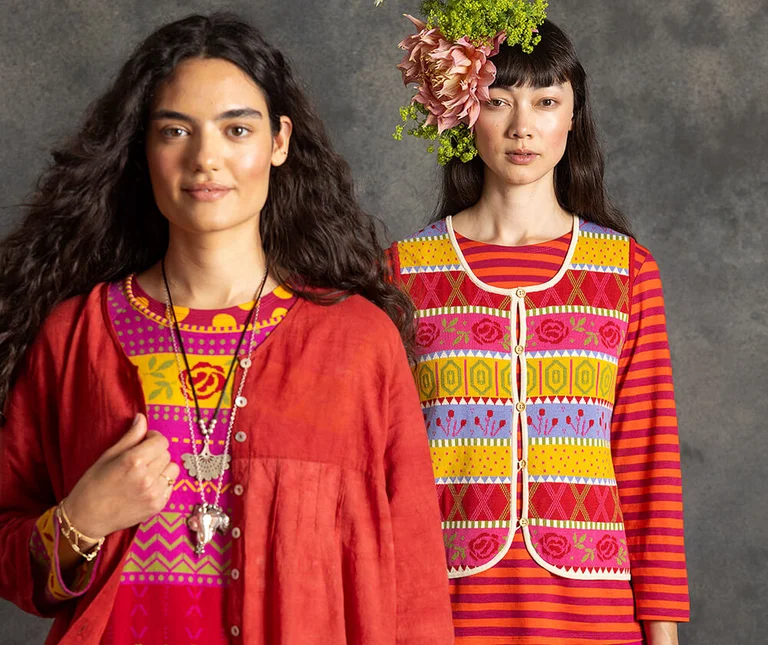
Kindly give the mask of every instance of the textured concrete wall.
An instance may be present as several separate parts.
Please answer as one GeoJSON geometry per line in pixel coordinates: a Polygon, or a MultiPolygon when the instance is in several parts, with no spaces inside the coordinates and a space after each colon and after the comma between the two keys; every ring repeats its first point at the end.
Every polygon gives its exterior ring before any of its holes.
{"type": "MultiPolygon", "coordinates": [[[[693,622],[682,629],[681,642],[693,645],[750,645],[766,642],[765,599],[768,595],[768,518],[765,511],[768,403],[765,362],[768,345],[768,282],[766,278],[768,142],[768,1],[759,0],[668,0],[663,2],[576,0],[550,0],[550,16],[571,34],[589,75],[608,157],[608,183],[614,197],[630,217],[639,239],[654,251],[664,278],[680,416],[693,622]]],[[[352,165],[364,205],[387,222],[394,237],[416,230],[434,206],[435,163],[416,141],[396,142],[389,137],[407,93],[399,83],[397,42],[410,30],[401,13],[417,11],[418,2],[390,0],[374,11],[373,0],[273,1],[251,0],[227,4],[255,22],[293,61],[323,115],[337,145],[352,165]]],[[[3,0],[0,24],[0,169],[5,183],[0,202],[0,235],[8,231],[19,213],[13,208],[29,191],[52,143],[77,124],[83,109],[104,87],[134,45],[155,26],[195,11],[207,12],[220,6],[204,1],[3,0]]],[[[25,615],[0,600],[0,643],[10,645],[42,642],[49,623],[25,615]]]]}

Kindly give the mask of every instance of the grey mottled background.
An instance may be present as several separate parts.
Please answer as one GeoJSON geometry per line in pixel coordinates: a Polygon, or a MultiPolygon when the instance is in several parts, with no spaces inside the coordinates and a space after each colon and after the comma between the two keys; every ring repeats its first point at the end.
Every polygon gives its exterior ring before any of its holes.
{"type": "MultiPolygon", "coordinates": [[[[765,362],[768,351],[768,281],[765,276],[768,235],[765,200],[768,187],[768,0],[611,0],[550,0],[550,16],[572,36],[589,75],[608,157],[608,183],[613,196],[629,216],[640,241],[650,247],[659,262],[665,285],[681,427],[689,567],[693,609],[692,623],[681,629],[681,642],[688,645],[755,645],[768,642],[765,602],[768,595],[767,487],[768,411],[765,362]]],[[[232,7],[256,23],[291,58],[315,100],[339,148],[352,165],[364,205],[387,222],[394,238],[414,231],[425,221],[434,204],[435,163],[416,141],[394,142],[390,135],[408,93],[399,83],[397,43],[411,29],[402,12],[417,12],[418,2],[390,0],[376,10],[372,0],[243,1],[222,5],[204,1],[2,0],[0,27],[0,168],[4,186],[0,199],[0,235],[6,233],[19,215],[14,206],[29,192],[52,144],[75,127],[85,106],[101,92],[135,44],[159,24],[193,12],[232,7]]],[[[0,645],[41,643],[49,626],[0,600],[0,645]]]]}

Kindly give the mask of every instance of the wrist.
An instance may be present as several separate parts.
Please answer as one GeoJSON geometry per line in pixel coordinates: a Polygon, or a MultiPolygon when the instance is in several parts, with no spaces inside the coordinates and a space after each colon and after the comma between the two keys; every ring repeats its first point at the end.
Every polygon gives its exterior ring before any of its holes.
{"type": "Polygon", "coordinates": [[[66,498],[56,508],[55,512],[61,534],[73,551],[87,560],[90,561],[94,559],[100,550],[104,542],[104,536],[90,536],[82,532],[74,525],[65,508],[66,498]]]}
{"type": "Polygon", "coordinates": [[[668,621],[644,621],[644,628],[646,639],[649,645],[678,645],[678,638],[677,623],[668,621]]]}
{"type": "Polygon", "coordinates": [[[100,527],[92,522],[89,513],[83,513],[76,500],[71,497],[66,497],[60,502],[59,506],[68,524],[76,528],[79,533],[85,538],[86,542],[97,542],[108,534],[102,527],[100,527]]]}

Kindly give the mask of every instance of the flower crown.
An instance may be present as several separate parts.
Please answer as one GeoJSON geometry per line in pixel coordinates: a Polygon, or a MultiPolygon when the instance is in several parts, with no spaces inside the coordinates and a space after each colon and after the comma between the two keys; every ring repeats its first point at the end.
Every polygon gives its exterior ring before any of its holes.
{"type": "MultiPolygon", "coordinates": [[[[496,77],[496,67],[489,59],[498,53],[502,43],[512,46],[519,44],[524,52],[530,53],[541,38],[536,28],[544,22],[547,0],[424,0],[421,6],[426,22],[407,15],[418,31],[398,44],[400,48],[406,50],[406,55],[399,65],[405,85],[417,84],[417,92],[410,104],[399,109],[403,123],[397,126],[393,137],[401,141],[404,131],[418,138],[438,142],[438,164],[445,165],[455,157],[464,162],[470,161],[477,153],[474,143],[473,127],[479,115],[481,102],[490,100],[489,89],[496,77]]],[[[428,152],[435,152],[435,143],[429,143],[428,152]]],[[[377,6],[384,0],[376,0],[377,6]]]]}

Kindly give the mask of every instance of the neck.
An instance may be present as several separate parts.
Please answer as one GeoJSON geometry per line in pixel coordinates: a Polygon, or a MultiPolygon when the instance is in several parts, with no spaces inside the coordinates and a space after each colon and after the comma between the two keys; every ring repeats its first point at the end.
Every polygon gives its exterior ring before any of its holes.
{"type": "MultiPolygon", "coordinates": [[[[241,230],[210,233],[204,235],[188,233],[171,225],[168,248],[164,261],[166,275],[175,305],[196,309],[220,309],[235,306],[252,300],[263,278],[266,267],[266,260],[257,227],[247,233],[241,230]]],[[[137,278],[144,289],[155,299],[165,302],[165,296],[161,265],[159,263],[137,278]]],[[[270,277],[265,285],[263,294],[268,293],[277,286],[270,277]]]]}
{"type": "Polygon", "coordinates": [[[570,231],[573,223],[572,216],[560,206],[555,194],[554,183],[554,171],[534,183],[525,185],[512,185],[486,170],[482,195],[478,202],[455,217],[453,223],[456,230],[470,239],[493,244],[516,246],[539,243],[558,238],[570,231]]]}

